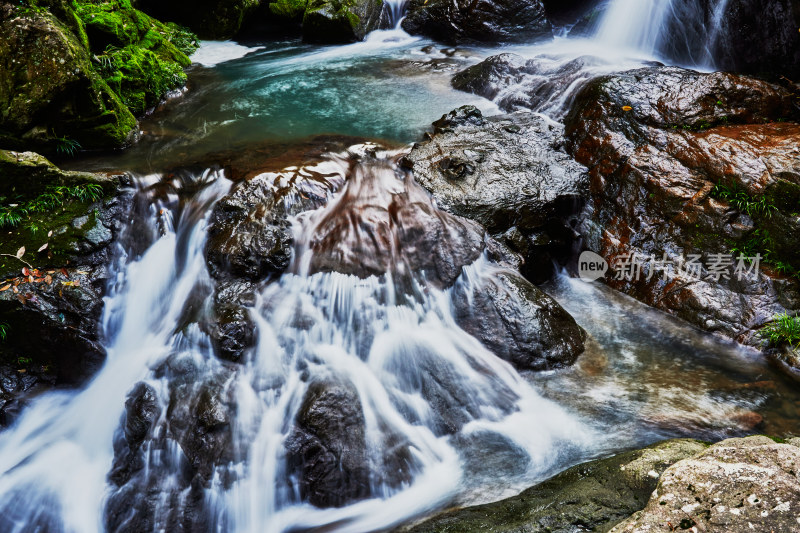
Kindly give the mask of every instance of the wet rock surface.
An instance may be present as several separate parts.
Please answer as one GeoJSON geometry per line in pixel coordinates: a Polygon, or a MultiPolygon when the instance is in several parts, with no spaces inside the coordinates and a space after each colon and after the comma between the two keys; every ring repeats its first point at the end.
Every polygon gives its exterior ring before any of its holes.
{"type": "Polygon", "coordinates": [[[550,116],[560,119],[568,112],[579,89],[588,81],[597,76],[592,72],[602,68],[608,69],[610,65],[609,61],[596,56],[582,56],[566,62],[560,59],[543,55],[528,59],[514,53],[503,53],[488,58],[456,74],[452,80],[452,86],[456,89],[478,95],[493,101],[504,111],[532,110],[546,113],[550,116]]]}
{"type": "Polygon", "coordinates": [[[416,144],[404,162],[412,168],[416,180],[432,194],[440,209],[477,221],[501,242],[525,259],[522,272],[536,282],[544,281],[553,274],[553,260],[571,256],[577,235],[574,230],[588,190],[588,175],[585,167],[577,163],[565,152],[562,126],[539,115],[524,113],[485,118],[474,107],[462,107],[434,122],[434,133],[428,140],[416,144]]]}
{"type": "Polygon", "coordinates": [[[792,439],[787,443],[778,443],[766,437],[757,436],[739,439],[729,439],[713,445],[698,455],[681,461],[667,469],[660,478],[657,486],[645,508],[612,529],[613,533],[655,531],[675,527],[686,530],[743,532],[754,531],[797,531],[800,502],[800,478],[797,473],[800,462],[800,439],[792,439]]]}
{"type": "Polygon", "coordinates": [[[520,370],[551,370],[571,365],[583,351],[586,334],[569,314],[553,299],[519,275],[499,268],[495,275],[470,287],[466,284],[457,286],[454,290],[454,315],[459,326],[472,335],[497,356],[512,363],[520,370]]]}
{"type": "Polygon", "coordinates": [[[660,476],[669,466],[703,451],[707,446],[694,440],[673,440],[663,442],[644,449],[623,453],[610,458],[593,461],[576,466],[514,497],[497,502],[448,512],[413,527],[399,530],[417,533],[445,531],[455,533],[482,531],[497,533],[517,533],[539,531],[564,533],[581,530],[606,531],[632,513],[642,508],[657,484],[660,476]]]}
{"type": "Polygon", "coordinates": [[[724,5],[725,9],[721,15],[716,12],[721,3],[710,0],[702,0],[698,2],[673,5],[675,12],[665,33],[674,37],[663,45],[667,56],[683,62],[712,63],[719,70],[752,74],[777,79],[784,75],[797,82],[793,73],[800,71],[800,32],[796,31],[800,24],[800,3],[796,0],[729,0],[724,5]],[[714,16],[720,17],[719,27],[714,27],[714,16]]]}
{"type": "MultiPolygon", "coordinates": [[[[114,461],[109,479],[113,486],[105,506],[104,521],[109,530],[132,533],[152,529],[156,523],[167,523],[171,529],[194,531],[211,531],[213,512],[204,500],[204,490],[216,473],[219,466],[228,464],[237,457],[232,445],[231,426],[234,410],[228,388],[230,372],[224,367],[210,374],[200,367],[197,360],[186,354],[175,354],[157,369],[155,378],[169,377],[169,386],[160,392],[147,383],[137,383],[127,397],[126,410],[114,439],[114,461]],[[171,476],[160,475],[164,471],[174,472],[171,476]]],[[[219,482],[230,483],[232,479],[225,477],[219,482]]]]}
{"type": "Polygon", "coordinates": [[[704,74],[672,67],[640,69],[597,79],[583,89],[566,121],[568,145],[576,160],[590,168],[590,211],[582,230],[588,247],[613,263],[631,253],[641,254],[642,262],[666,259],[676,265],[694,255],[706,266],[720,254],[766,257],[758,276],[733,275],[733,264],[726,280],[702,270],[699,276],[688,276],[679,268],[648,271],[634,279],[606,279],[608,284],[648,304],[673,313],[701,327],[755,345],[762,344],[756,332],[777,313],[800,308],[797,278],[776,271],[776,264],[789,273],[799,265],[792,247],[778,245],[797,232],[797,188],[800,183],[797,146],[800,139],[800,126],[790,120],[798,114],[791,93],[766,82],[725,73],[704,74]],[[744,201],[734,201],[737,193],[744,201]]]}
{"type": "Polygon", "coordinates": [[[289,216],[323,205],[344,180],[340,167],[322,164],[305,167],[290,167],[282,171],[261,173],[236,185],[233,191],[216,204],[211,216],[206,250],[211,273],[216,277],[234,276],[253,281],[259,281],[282,272],[288,267],[291,260],[294,241],[289,216]]]}
{"type": "Polygon", "coordinates": [[[364,416],[358,395],[351,384],[317,382],[310,385],[295,421],[295,427],[285,443],[289,479],[297,479],[297,486],[293,488],[298,491],[301,499],[319,507],[338,507],[366,497],[370,494],[370,472],[367,451],[364,416]]]}
{"type": "Polygon", "coordinates": [[[528,42],[539,38],[543,39],[552,37],[551,25],[546,16],[545,9],[540,0],[480,0],[475,2],[436,0],[411,0],[408,5],[406,16],[402,23],[402,28],[412,35],[423,35],[448,44],[455,44],[471,42],[497,43],[504,42],[528,42]]]}
{"type": "Polygon", "coordinates": [[[403,285],[420,276],[433,286],[443,288],[450,286],[461,273],[462,267],[473,263],[484,250],[484,230],[474,222],[439,211],[434,207],[428,194],[415,183],[409,174],[401,171],[388,161],[373,161],[368,165],[357,164],[351,168],[347,183],[339,196],[313,219],[314,232],[307,246],[310,253],[308,264],[309,273],[332,271],[364,277],[391,273],[398,284],[403,285]]]}

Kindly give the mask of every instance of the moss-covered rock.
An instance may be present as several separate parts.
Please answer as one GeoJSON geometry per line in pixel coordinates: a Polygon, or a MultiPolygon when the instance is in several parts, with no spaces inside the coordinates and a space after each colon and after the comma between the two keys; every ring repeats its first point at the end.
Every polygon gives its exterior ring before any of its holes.
{"type": "Polygon", "coordinates": [[[302,25],[303,40],[307,42],[320,43],[345,43],[363,40],[368,33],[374,30],[388,27],[389,19],[382,0],[308,0],[302,25]]]}
{"type": "MultiPolygon", "coordinates": [[[[81,39],[69,27],[43,8],[2,4],[0,8],[0,71],[4,73],[0,83],[0,144],[7,148],[31,147],[53,152],[61,150],[119,148],[131,141],[136,125],[135,118],[92,67],[89,53],[81,39]]],[[[73,20],[76,27],[80,28],[80,21],[73,20]]]]}
{"type": "Polygon", "coordinates": [[[113,0],[101,2],[82,2],[77,5],[77,12],[86,29],[89,45],[94,56],[95,66],[105,80],[134,114],[141,114],[158,103],[168,92],[185,84],[186,76],[182,68],[190,64],[187,54],[197,49],[197,42],[190,33],[176,25],[166,25],[133,8],[128,0],[113,0]]]}
{"type": "Polygon", "coordinates": [[[41,155],[30,152],[23,153],[0,150],[0,232],[3,236],[0,242],[0,279],[19,274],[23,266],[42,268],[67,265],[79,261],[86,262],[86,257],[110,244],[112,233],[102,200],[113,196],[118,186],[119,179],[89,173],[62,171],[41,155]],[[18,259],[16,254],[24,247],[25,251],[18,259]]]}
{"type": "Polygon", "coordinates": [[[308,4],[308,0],[278,0],[268,4],[269,11],[273,17],[278,18],[301,22],[304,16],[308,4]]]}
{"type": "Polygon", "coordinates": [[[98,321],[101,312],[112,243],[123,213],[127,213],[125,198],[118,193],[118,179],[87,173],[61,171],[38,153],[0,151],[0,304],[0,324],[4,333],[0,338],[0,427],[12,421],[26,395],[53,384],[78,384],[92,374],[102,362],[105,355],[98,339],[99,330],[98,321]]]}
{"type": "Polygon", "coordinates": [[[643,508],[658,482],[660,475],[671,465],[702,452],[708,446],[695,440],[681,439],[667,441],[639,450],[622,453],[610,458],[593,461],[576,466],[514,497],[494,503],[448,512],[405,531],[416,533],[446,532],[451,533],[468,533],[479,531],[490,533],[556,532],[592,531],[605,532],[632,513],[643,508]]]}

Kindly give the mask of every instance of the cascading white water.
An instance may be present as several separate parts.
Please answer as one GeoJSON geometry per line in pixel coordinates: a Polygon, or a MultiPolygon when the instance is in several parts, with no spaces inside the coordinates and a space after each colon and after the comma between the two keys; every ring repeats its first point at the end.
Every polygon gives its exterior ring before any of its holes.
{"type": "Polygon", "coordinates": [[[399,29],[402,20],[405,15],[406,7],[409,0],[384,0],[384,4],[387,10],[391,27],[395,29],[399,29]]]}
{"type": "Polygon", "coordinates": [[[662,31],[671,12],[671,8],[674,0],[611,0],[605,12],[596,34],[595,39],[605,45],[630,49],[652,55],[656,53],[662,31]]]}
{"type": "MultiPolygon", "coordinates": [[[[125,397],[136,382],[146,377],[151,366],[155,365],[182,342],[183,334],[175,334],[176,325],[190,296],[199,286],[208,285],[203,250],[205,239],[205,219],[209,206],[229,189],[229,181],[208,172],[199,179],[211,182],[184,211],[174,228],[175,198],[150,204],[150,228],[156,239],[140,258],[129,257],[126,250],[120,249],[106,300],[102,322],[108,360],[94,380],[80,392],[53,392],[36,399],[15,425],[0,435],[0,530],[9,533],[26,533],[32,531],[96,532],[103,529],[103,501],[106,490],[106,480],[113,458],[112,439],[124,409],[125,397]]],[[[155,176],[141,181],[145,185],[155,182],[155,176]]]]}
{"type": "Polygon", "coordinates": [[[715,64],[715,48],[720,37],[730,0],[721,0],[677,2],[673,0],[610,0],[594,36],[594,41],[606,46],[624,49],[651,57],[656,57],[702,68],[713,68],[715,64]]]}
{"type": "MultiPolygon", "coordinates": [[[[145,224],[151,245],[139,256],[121,246],[102,320],[109,360],[94,380],[80,392],[50,393],[34,401],[16,425],[0,435],[0,529],[12,533],[33,531],[93,533],[99,531],[169,531],[189,514],[202,515],[200,530],[262,533],[314,529],[362,533],[387,527],[442,506],[470,486],[461,476],[465,459],[480,456],[484,440],[493,434],[511,445],[526,479],[539,479],[590,439],[593,433],[557,405],[539,396],[509,364],[499,359],[457,325],[451,312],[453,291],[475,292],[500,269],[484,258],[465,268],[455,287],[442,291],[415,277],[414,298],[398,294],[391,276],[360,278],[335,272],[307,273],[305,269],[315,226],[336,208],[336,202],[298,218],[295,265],[277,281],[262,287],[250,313],[259,335],[257,345],[242,364],[233,367],[217,359],[207,337],[195,323],[213,289],[204,258],[206,220],[214,202],[228,191],[229,181],[210,171],[190,184],[201,191],[188,199],[176,182],[171,193],[151,199],[145,224]],[[329,382],[351,389],[363,417],[369,485],[356,500],[338,508],[319,509],[304,501],[289,470],[286,448],[304,399],[311,388],[329,382]],[[225,458],[216,464],[205,487],[184,480],[191,444],[174,419],[183,410],[195,417],[193,393],[207,394],[209,384],[234,406],[225,458]],[[126,462],[121,444],[126,395],[145,386],[153,399],[154,425],[141,449],[141,461],[126,462]],[[435,383],[459,401],[440,406],[422,392],[435,383]],[[441,429],[443,407],[457,413],[459,430],[452,434],[441,429]],[[387,464],[399,452],[400,463],[387,464]]],[[[383,162],[363,176],[374,195],[396,194],[418,186],[383,162]]],[[[290,203],[303,191],[302,182],[284,200],[290,203]]],[[[156,178],[142,180],[144,198],[156,178]]],[[[347,174],[348,161],[341,160],[341,175],[347,174]]]]}

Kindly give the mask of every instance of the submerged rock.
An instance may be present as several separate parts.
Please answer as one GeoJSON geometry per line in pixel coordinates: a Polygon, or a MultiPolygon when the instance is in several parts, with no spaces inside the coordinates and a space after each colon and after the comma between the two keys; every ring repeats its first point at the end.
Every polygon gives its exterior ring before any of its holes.
{"type": "Polygon", "coordinates": [[[707,445],[689,439],[666,441],[643,449],[623,453],[610,458],[593,461],[576,466],[516,496],[497,502],[448,512],[403,531],[418,533],[439,532],[466,533],[476,531],[486,531],[494,533],[513,533],[532,531],[547,531],[555,533],[565,533],[582,530],[605,531],[634,512],[641,509],[656,486],[661,475],[669,466],[703,451],[707,445]]]}
{"type": "Polygon", "coordinates": [[[800,233],[796,212],[800,203],[799,124],[784,120],[798,116],[793,95],[777,86],[750,78],[723,73],[704,74],[673,67],[640,69],[596,79],[583,89],[566,121],[569,148],[576,160],[590,168],[591,198],[588,218],[583,227],[587,247],[615,264],[634,253],[641,264],[666,260],[668,265],[657,271],[645,266],[640,276],[606,276],[608,284],[648,304],[673,313],[701,327],[755,345],[762,343],[756,332],[778,312],[800,309],[800,285],[795,274],[799,266],[796,246],[787,245],[800,233]],[[740,254],[749,257],[759,253],[763,259],[759,275],[733,275],[740,254]],[[707,269],[721,255],[733,254],[734,261],[722,276],[707,269]],[[701,264],[698,276],[681,266],[693,258],[701,264]]]}
{"type": "Polygon", "coordinates": [[[681,461],[668,468],[660,477],[658,485],[644,509],[610,530],[615,533],[662,530],[667,523],[682,530],[719,531],[738,533],[753,531],[756,524],[759,531],[797,531],[800,512],[800,480],[797,469],[800,462],[800,439],[793,439],[786,443],[778,443],[766,437],[757,436],[738,439],[729,439],[713,445],[698,455],[681,461]]]}
{"type": "Polygon", "coordinates": [[[527,42],[539,38],[543,39],[552,37],[552,29],[541,0],[480,0],[476,2],[467,2],[463,0],[411,0],[408,5],[406,17],[402,20],[402,28],[412,35],[423,35],[450,44],[472,42],[495,43],[508,42],[527,42]]]}
{"type": "Polygon", "coordinates": [[[70,151],[78,147],[86,149],[108,149],[122,147],[131,141],[135,133],[136,120],[120,99],[94,69],[85,43],[53,15],[45,11],[14,6],[4,2],[0,7],[0,66],[5,80],[0,86],[0,144],[5,148],[29,148],[70,151]]]}
{"type": "Polygon", "coordinates": [[[434,123],[434,133],[427,141],[415,144],[405,163],[412,168],[416,180],[432,194],[441,209],[477,221],[496,237],[524,258],[523,272],[535,281],[544,281],[553,274],[553,259],[571,255],[577,235],[572,227],[576,222],[588,190],[588,175],[585,167],[575,162],[563,149],[563,127],[541,116],[529,113],[484,118],[477,109],[467,106],[450,113],[434,123]]]}

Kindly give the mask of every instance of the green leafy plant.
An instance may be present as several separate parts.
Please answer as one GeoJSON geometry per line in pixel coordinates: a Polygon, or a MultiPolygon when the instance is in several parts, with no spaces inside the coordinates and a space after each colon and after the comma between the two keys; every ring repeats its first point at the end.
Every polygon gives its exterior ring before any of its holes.
{"type": "MultiPolygon", "coordinates": [[[[63,205],[67,200],[77,200],[83,202],[92,202],[102,198],[102,188],[99,184],[89,183],[80,185],[64,186],[50,186],[40,195],[30,200],[24,201],[18,198],[12,203],[7,197],[0,197],[0,227],[14,227],[25,221],[32,215],[38,213],[45,213],[63,205]]],[[[35,232],[38,228],[30,228],[35,232]]]]}
{"type": "Polygon", "coordinates": [[[777,346],[788,344],[793,347],[800,344],[800,317],[795,316],[791,316],[786,313],[782,313],[774,317],[771,323],[761,330],[761,335],[767,339],[770,344],[777,346]]]}
{"type": "Polygon", "coordinates": [[[78,141],[64,137],[57,137],[53,140],[55,141],[56,149],[57,153],[67,155],[71,157],[75,155],[75,153],[81,149],[81,145],[78,141]]]}
{"type": "Polygon", "coordinates": [[[5,341],[7,337],[10,326],[6,323],[0,323],[0,341],[5,341]]]}
{"type": "Polygon", "coordinates": [[[749,194],[743,189],[737,185],[728,185],[720,183],[714,186],[710,194],[712,197],[728,201],[735,208],[751,216],[765,216],[769,219],[773,212],[779,209],[765,196],[754,197],[749,194]]]}
{"type": "Polygon", "coordinates": [[[21,356],[16,359],[16,362],[18,366],[25,366],[29,365],[34,361],[30,358],[21,356]]]}

